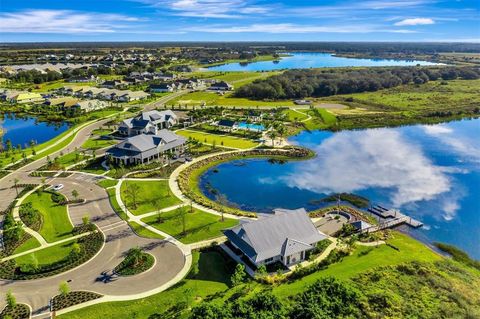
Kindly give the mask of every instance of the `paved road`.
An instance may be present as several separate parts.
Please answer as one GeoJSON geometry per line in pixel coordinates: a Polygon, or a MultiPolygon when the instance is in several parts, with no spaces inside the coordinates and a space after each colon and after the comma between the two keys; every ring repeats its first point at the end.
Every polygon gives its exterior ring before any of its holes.
{"type": "MultiPolygon", "coordinates": [[[[73,224],[80,224],[82,216],[88,214],[93,222],[105,233],[106,242],[100,253],[88,262],[73,270],[59,275],[43,279],[28,281],[14,281],[0,280],[0,290],[2,294],[11,289],[19,302],[30,304],[33,310],[33,314],[40,318],[45,316],[50,298],[58,293],[58,286],[60,282],[70,280],[70,286],[72,290],[88,290],[112,296],[131,295],[152,290],[168,282],[180,272],[185,264],[185,256],[179,248],[168,242],[156,239],[147,239],[137,236],[124,221],[117,216],[111,207],[105,190],[97,186],[92,177],[77,173],[67,178],[58,178],[47,180],[49,184],[63,183],[66,187],[60,191],[68,197],[73,189],[77,190],[80,198],[86,198],[85,203],[69,206],[69,213],[73,224]],[[133,277],[118,278],[117,280],[106,283],[98,280],[104,271],[110,271],[121,262],[125,253],[131,248],[137,246],[143,248],[154,256],[156,260],[154,267],[147,272],[133,277]]],[[[20,183],[40,183],[42,179],[27,176],[31,172],[46,164],[46,158],[31,163],[12,173],[0,179],[0,210],[5,210],[14,199],[17,193],[12,187],[14,178],[19,179],[20,183]]],[[[61,151],[65,154],[72,151],[80,146],[89,138],[90,133],[111,119],[106,119],[91,124],[81,129],[71,143],[61,151]]],[[[49,156],[52,158],[60,155],[61,150],[49,156]]],[[[3,297],[0,301],[0,310],[5,305],[3,297]]]]}

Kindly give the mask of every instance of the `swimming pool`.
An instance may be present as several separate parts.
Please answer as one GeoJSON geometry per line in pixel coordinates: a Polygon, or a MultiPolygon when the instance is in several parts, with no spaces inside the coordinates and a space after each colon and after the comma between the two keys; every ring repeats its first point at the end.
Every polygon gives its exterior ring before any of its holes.
{"type": "Polygon", "coordinates": [[[245,129],[255,131],[264,131],[265,129],[265,127],[263,125],[259,124],[255,124],[243,122],[239,122],[238,124],[238,128],[241,129],[245,129]]]}

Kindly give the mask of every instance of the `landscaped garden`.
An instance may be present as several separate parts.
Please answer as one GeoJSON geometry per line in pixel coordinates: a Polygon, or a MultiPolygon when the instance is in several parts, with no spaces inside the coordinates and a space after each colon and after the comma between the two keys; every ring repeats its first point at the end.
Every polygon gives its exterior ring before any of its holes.
{"type": "Polygon", "coordinates": [[[226,218],[222,221],[220,216],[215,215],[201,211],[194,208],[193,210],[188,206],[186,206],[172,211],[164,212],[141,220],[159,230],[169,234],[182,242],[182,243],[187,244],[205,240],[218,237],[223,235],[221,231],[234,226],[238,224],[238,220],[226,218]]]}
{"type": "Polygon", "coordinates": [[[155,262],[155,258],[151,254],[143,252],[140,248],[131,248],[126,254],[125,258],[120,264],[115,267],[113,271],[120,276],[131,276],[139,274],[149,270],[151,268],[152,268],[155,262]]]}
{"type": "Polygon", "coordinates": [[[121,188],[121,196],[122,200],[128,209],[135,215],[139,215],[150,212],[160,210],[164,208],[180,204],[181,202],[178,198],[174,196],[169,187],[167,180],[151,181],[137,181],[127,180],[122,183],[121,188]]]}
{"type": "Polygon", "coordinates": [[[44,237],[47,242],[53,242],[70,237],[72,234],[73,227],[68,216],[67,209],[65,205],[61,201],[65,199],[62,194],[44,191],[38,191],[29,195],[24,202],[26,204],[31,203],[31,206],[41,214],[42,221],[39,233],[44,237]]]}

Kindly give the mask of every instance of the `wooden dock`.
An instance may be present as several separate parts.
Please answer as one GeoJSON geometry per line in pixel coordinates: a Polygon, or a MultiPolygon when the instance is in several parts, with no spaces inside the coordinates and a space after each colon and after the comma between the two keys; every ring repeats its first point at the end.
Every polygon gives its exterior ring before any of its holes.
{"type": "Polygon", "coordinates": [[[379,224],[368,228],[363,231],[368,232],[372,232],[384,229],[391,228],[404,224],[405,224],[413,228],[418,228],[423,226],[423,223],[406,215],[395,209],[388,209],[379,205],[373,206],[368,209],[369,212],[374,214],[384,219],[384,220],[379,222],[379,224]]]}

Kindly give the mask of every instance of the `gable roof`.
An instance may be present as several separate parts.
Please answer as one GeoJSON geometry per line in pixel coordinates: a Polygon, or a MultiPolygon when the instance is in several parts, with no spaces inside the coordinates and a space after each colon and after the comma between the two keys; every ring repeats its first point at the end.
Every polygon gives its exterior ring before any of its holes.
{"type": "Polygon", "coordinates": [[[273,216],[246,223],[231,229],[224,231],[224,234],[251,259],[256,262],[277,256],[286,256],[301,251],[313,248],[313,244],[327,237],[317,230],[311,221],[304,208],[295,210],[277,209],[273,216]]]}

